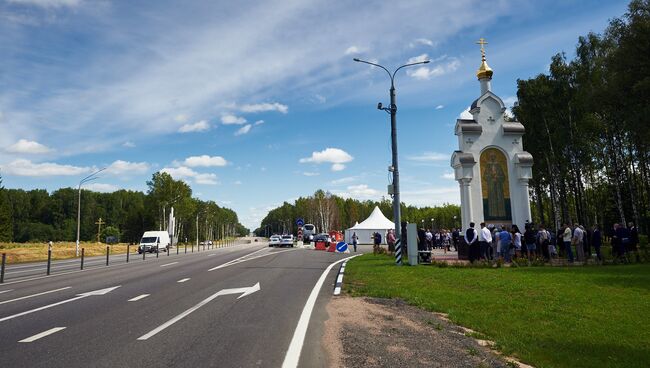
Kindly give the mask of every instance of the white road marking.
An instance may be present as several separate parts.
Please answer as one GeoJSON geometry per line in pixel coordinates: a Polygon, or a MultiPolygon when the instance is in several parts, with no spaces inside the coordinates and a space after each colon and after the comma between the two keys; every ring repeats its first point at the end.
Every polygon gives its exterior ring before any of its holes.
{"type": "Polygon", "coordinates": [[[186,278],[176,281],[179,283],[183,283],[190,280],[192,278],[186,278]]]}
{"type": "Polygon", "coordinates": [[[70,286],[57,289],[39,293],[21,297],[13,299],[0,302],[0,305],[16,301],[34,297],[51,293],[57,292],[63,290],[70,289],[71,287],[70,286]]]}
{"type": "Polygon", "coordinates": [[[214,256],[218,254],[216,253],[212,253],[214,254],[210,254],[207,256],[214,256]]]}
{"type": "Polygon", "coordinates": [[[190,314],[211,301],[219,296],[223,295],[236,294],[243,294],[238,297],[239,299],[260,290],[260,286],[259,281],[257,284],[251,287],[238,288],[230,289],[223,289],[207,298],[203,300],[194,306],[173,318],[162,325],[142,336],[136,340],[146,340],[167,328],[190,314]]]}
{"type": "Polygon", "coordinates": [[[334,295],[339,295],[341,291],[341,288],[340,287],[336,287],[334,291],[334,295]]]}
{"type": "Polygon", "coordinates": [[[1,322],[32,313],[46,309],[56,306],[74,301],[85,298],[91,296],[99,295],[103,295],[121,286],[115,286],[117,287],[112,287],[79,294],[76,297],[68,299],[55,303],[23,312],[6,317],[0,318],[0,322],[1,322]]]}
{"type": "Polygon", "coordinates": [[[337,278],[337,282],[336,280],[337,283],[341,283],[343,279],[343,274],[339,274],[337,278]]]}
{"type": "Polygon", "coordinates": [[[347,258],[341,259],[329,265],[319,278],[311,292],[303,309],[289,347],[286,353],[282,368],[294,368],[298,366],[300,356],[309,323],[309,321],[319,293],[322,286],[329,273],[334,266],[340,263],[355,257],[357,256],[352,256],[347,258]]]}
{"type": "Polygon", "coordinates": [[[179,262],[171,262],[173,263],[164,264],[159,267],[164,267],[176,264],[179,262]]]}
{"type": "Polygon", "coordinates": [[[149,294],[143,294],[128,300],[130,302],[132,302],[140,300],[145,298],[151,295],[149,294]]]}
{"type": "MultiPolygon", "coordinates": [[[[260,258],[285,252],[297,250],[295,249],[289,249],[287,250],[279,251],[271,253],[260,255],[253,257],[249,258],[245,258],[254,254],[260,252],[258,251],[252,253],[236,259],[225,263],[221,265],[214,267],[207,271],[211,271],[223,268],[244,262],[260,258]]],[[[259,251],[266,249],[264,248],[259,251]]]]}
{"type": "Polygon", "coordinates": [[[66,329],[66,327],[56,327],[51,329],[32,336],[19,341],[20,342],[25,343],[29,343],[37,340],[42,338],[60,331],[66,329]]]}
{"type": "Polygon", "coordinates": [[[14,290],[12,289],[8,289],[10,290],[6,290],[0,291],[0,294],[5,293],[12,291],[14,290]]]}

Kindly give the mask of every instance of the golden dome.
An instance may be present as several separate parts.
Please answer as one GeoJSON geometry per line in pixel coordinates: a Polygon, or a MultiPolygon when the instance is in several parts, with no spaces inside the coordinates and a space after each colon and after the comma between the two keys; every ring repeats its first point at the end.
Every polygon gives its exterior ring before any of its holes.
{"type": "Polygon", "coordinates": [[[486,78],[491,79],[493,75],[493,71],[488,65],[486,61],[485,55],[483,55],[482,60],[482,62],[476,74],[479,80],[483,78],[486,78]]]}

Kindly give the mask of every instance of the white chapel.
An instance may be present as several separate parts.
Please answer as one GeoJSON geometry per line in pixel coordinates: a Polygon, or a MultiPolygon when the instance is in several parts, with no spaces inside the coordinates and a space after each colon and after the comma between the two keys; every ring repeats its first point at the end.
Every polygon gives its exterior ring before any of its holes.
{"type": "Polygon", "coordinates": [[[515,121],[506,121],[506,108],[502,100],[490,90],[493,72],[486,62],[485,47],[486,41],[482,39],[478,42],[481,46],[482,62],[476,74],[480,83],[480,97],[473,101],[469,111],[473,119],[458,119],[455,126],[455,133],[458,137],[459,149],[454,152],[451,159],[451,165],[460,187],[462,229],[468,228],[470,222],[481,223],[500,225],[516,224],[523,231],[525,223],[531,220],[530,202],[528,181],[532,178],[533,156],[523,149],[522,137],[525,132],[524,125],[515,121]]]}

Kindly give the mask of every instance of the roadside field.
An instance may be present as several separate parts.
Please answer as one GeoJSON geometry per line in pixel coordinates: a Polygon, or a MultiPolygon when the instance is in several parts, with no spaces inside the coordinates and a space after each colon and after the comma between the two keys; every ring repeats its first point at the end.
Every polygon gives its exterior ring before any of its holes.
{"type": "Polygon", "coordinates": [[[353,296],[368,296],[386,298],[400,298],[411,304],[427,310],[447,313],[452,321],[481,333],[496,343],[496,349],[537,367],[647,367],[650,361],[650,264],[578,267],[465,268],[424,266],[410,267],[395,267],[393,257],[367,254],[349,261],[345,272],[344,289],[353,296]]]}
{"type": "MultiPolygon", "coordinates": [[[[7,264],[41,261],[46,261],[48,252],[48,243],[0,243],[0,254],[7,253],[7,264]]],[[[76,244],[73,242],[54,242],[52,248],[52,259],[55,260],[74,258],[76,254],[76,244]]],[[[93,242],[81,242],[79,248],[85,248],[84,254],[88,257],[106,254],[106,244],[93,242]]],[[[125,254],[127,249],[127,243],[110,244],[110,251],[112,255],[117,254],[125,254]]],[[[137,252],[137,245],[130,245],[130,253],[137,252]]]]}

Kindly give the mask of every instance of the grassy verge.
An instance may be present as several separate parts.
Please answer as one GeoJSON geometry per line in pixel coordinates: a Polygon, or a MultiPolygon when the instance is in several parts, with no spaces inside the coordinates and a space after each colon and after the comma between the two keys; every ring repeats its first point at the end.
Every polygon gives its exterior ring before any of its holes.
{"type": "Polygon", "coordinates": [[[650,359],[650,265],[644,264],[596,267],[540,267],[491,269],[394,266],[393,257],[366,255],[351,260],[346,268],[345,290],[355,296],[363,295],[387,298],[402,298],[410,304],[429,310],[448,313],[453,321],[486,335],[497,344],[499,350],[538,367],[648,367],[650,359]]]}
{"type": "MultiPolygon", "coordinates": [[[[47,243],[2,243],[0,246],[0,254],[7,253],[7,264],[41,261],[47,260],[48,248],[47,243]]],[[[74,258],[76,254],[76,244],[73,242],[55,242],[52,247],[52,259],[58,260],[63,259],[74,258]]],[[[79,247],[85,249],[84,253],[86,257],[106,254],[106,244],[89,242],[87,243],[81,243],[79,247]]],[[[110,245],[111,254],[125,254],[127,249],[127,244],[122,243],[110,245]]],[[[130,245],[130,252],[137,252],[137,245],[130,245]]]]}

